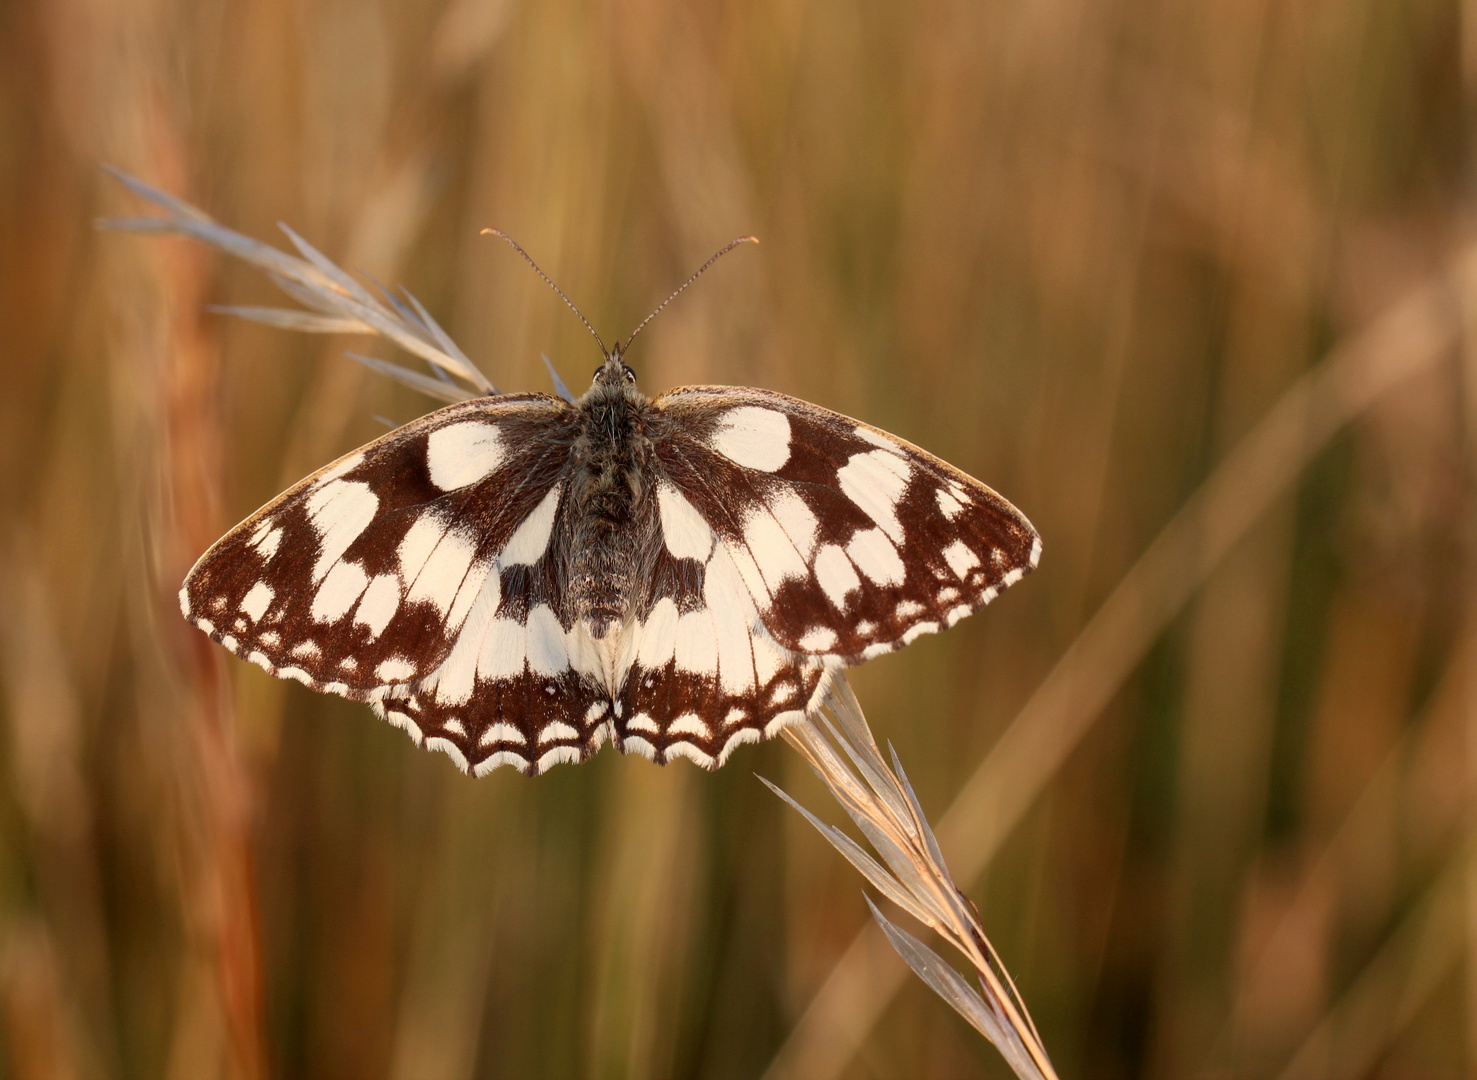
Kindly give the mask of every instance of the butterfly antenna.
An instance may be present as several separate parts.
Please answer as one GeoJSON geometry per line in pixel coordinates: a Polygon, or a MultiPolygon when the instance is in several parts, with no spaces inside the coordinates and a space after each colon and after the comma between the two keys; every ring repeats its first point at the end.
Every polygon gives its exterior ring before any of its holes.
{"type": "Polygon", "coordinates": [[[621,353],[626,352],[634,339],[648,323],[720,258],[736,247],[744,243],[759,243],[755,236],[742,236],[731,241],[713,255],[701,266],[678,288],[640,323],[620,348],[621,353]]]}
{"type": "Polygon", "coordinates": [[[602,339],[591,323],[566,295],[538,265],[518,243],[505,233],[495,228],[486,228],[480,231],[482,235],[493,235],[502,239],[524,258],[540,277],[551,287],[579,318],[591,333],[599,345],[603,356],[609,356],[610,352],[604,345],[602,339]]]}

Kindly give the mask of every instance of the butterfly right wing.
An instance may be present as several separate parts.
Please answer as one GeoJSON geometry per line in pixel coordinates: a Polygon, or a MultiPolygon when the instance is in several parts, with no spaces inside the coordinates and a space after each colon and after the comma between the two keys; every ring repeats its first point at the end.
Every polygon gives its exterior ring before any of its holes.
{"type": "Polygon", "coordinates": [[[635,648],[620,658],[615,734],[622,746],[663,761],[680,754],[709,767],[720,765],[737,745],[769,736],[816,708],[833,670],[860,662],[948,626],[984,605],[1034,567],[1041,551],[1036,532],[1018,510],[984,485],[898,437],[815,405],[774,392],[742,387],[686,387],[656,398],[649,430],[653,443],[652,477],[658,522],[653,567],[629,637],[635,648]]]}
{"type": "MultiPolygon", "coordinates": [[[[477,399],[443,408],[387,434],[302,481],[246,519],[204,554],[187,577],[179,597],[185,617],[231,651],[277,675],[369,704],[414,737],[450,754],[465,769],[492,758],[527,768],[538,758],[539,736],[557,719],[583,716],[604,693],[569,662],[556,546],[575,411],[554,397],[527,394],[477,399]],[[560,652],[558,669],[539,659],[560,652]]],[[[569,729],[564,758],[584,756],[591,732],[569,729]]]]}

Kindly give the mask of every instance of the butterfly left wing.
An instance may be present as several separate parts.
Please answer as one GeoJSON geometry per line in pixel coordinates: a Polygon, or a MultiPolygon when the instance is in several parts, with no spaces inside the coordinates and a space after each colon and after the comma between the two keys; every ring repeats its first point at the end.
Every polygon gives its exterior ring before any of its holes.
{"type": "Polygon", "coordinates": [[[1040,538],[1025,516],[990,488],[916,446],[869,425],[783,394],[750,388],[690,387],[669,391],[653,403],[667,422],[655,440],[659,469],[675,494],[662,504],[662,527],[668,541],[708,527],[714,541],[707,567],[740,582],[769,638],[798,660],[834,666],[855,664],[955,624],[1035,568],[1041,553],[1040,538]]]}
{"type": "Polygon", "coordinates": [[[571,406],[545,395],[525,394],[474,400],[443,408],[387,434],[296,484],[236,527],[202,556],[187,577],[179,597],[185,617],[228,649],[281,677],[364,702],[419,741],[446,752],[465,770],[483,771],[504,763],[532,772],[591,753],[604,735],[609,695],[581,635],[571,632],[558,554],[566,519],[565,478],[576,417],[571,406]]]}

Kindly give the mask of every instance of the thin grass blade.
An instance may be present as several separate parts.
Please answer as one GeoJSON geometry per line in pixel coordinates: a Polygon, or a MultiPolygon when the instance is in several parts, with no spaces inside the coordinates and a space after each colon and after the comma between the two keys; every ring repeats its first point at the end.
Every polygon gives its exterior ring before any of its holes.
{"type": "MultiPolygon", "coordinates": [[[[309,309],[326,315],[344,317],[344,306],[341,298],[337,292],[326,293],[320,287],[305,285],[295,278],[273,273],[268,273],[270,280],[287,295],[309,309]]],[[[372,330],[368,324],[364,324],[366,330],[372,330]]]]}
{"type": "Polygon", "coordinates": [[[1021,1080],[1054,1080],[1041,1070],[1018,1034],[957,971],[915,937],[890,922],[868,898],[868,908],[894,948],[914,972],[937,994],[992,1043],[1021,1080]]]}
{"type": "Polygon", "coordinates": [[[96,224],[101,228],[151,234],[177,234],[191,237],[268,271],[286,276],[302,277],[304,269],[311,270],[309,266],[276,249],[219,225],[207,218],[151,217],[100,218],[96,224]]]}
{"type": "Polygon", "coordinates": [[[437,379],[386,361],[346,351],[345,355],[379,374],[400,382],[430,397],[450,403],[465,401],[477,396],[474,392],[452,383],[437,379]]]}
{"type": "Polygon", "coordinates": [[[478,376],[479,384],[486,394],[495,394],[499,392],[493,385],[479,370],[412,293],[402,288],[401,292],[409,303],[413,306],[422,324],[446,353],[458,359],[472,372],[478,376]]]}
{"type": "MultiPolygon", "coordinates": [[[[107,171],[134,192],[165,209],[170,216],[108,219],[98,222],[101,227],[148,233],[172,233],[189,236],[262,268],[283,291],[318,315],[359,323],[358,332],[379,333],[429,364],[449,387],[445,376],[448,372],[489,394],[497,391],[415,299],[407,295],[414,311],[392,297],[385,304],[286,224],[280,226],[303,257],[296,257],[218,225],[202,212],[111,167],[107,171]]],[[[311,318],[295,320],[275,315],[255,318],[275,325],[312,332],[349,331],[347,322],[325,322],[311,318]]],[[[473,395],[458,388],[438,390],[433,396],[446,400],[464,400],[473,395]]],[[[426,385],[406,379],[404,369],[395,369],[393,377],[425,391],[426,385]]]]}
{"type": "MultiPolygon", "coordinates": [[[[161,190],[156,188],[110,164],[102,164],[101,168],[136,194],[180,217],[206,223],[214,223],[212,219],[201,210],[161,190]]],[[[158,220],[150,218],[141,220],[158,220]]]]}
{"type": "Polygon", "coordinates": [[[886,764],[867,724],[859,703],[845,678],[837,675],[832,681],[824,704],[835,722],[822,718],[833,739],[840,744],[868,784],[903,824],[909,820],[906,804],[897,795],[895,782],[888,773],[886,764]]]}
{"type": "Polygon", "coordinates": [[[823,822],[781,789],[761,776],[760,780],[773,792],[803,816],[886,897],[920,922],[930,924],[930,916],[916,901],[903,886],[857,844],[838,829],[823,822]]]}
{"type": "Polygon", "coordinates": [[[846,765],[812,722],[808,719],[801,723],[786,727],[782,734],[802,755],[818,777],[839,801],[862,806],[872,801],[872,796],[865,786],[846,765]]]}
{"type": "Polygon", "coordinates": [[[874,738],[866,722],[862,708],[847,680],[842,677],[832,678],[828,691],[826,705],[848,733],[851,740],[859,746],[870,747],[881,761],[881,756],[874,738]]]}
{"type": "Polygon", "coordinates": [[[339,316],[323,315],[291,309],[255,306],[210,305],[205,309],[211,312],[232,316],[282,329],[311,333],[329,333],[360,334],[373,333],[370,328],[358,320],[339,316]]]}
{"type": "Polygon", "coordinates": [[[932,928],[948,936],[954,936],[948,914],[940,904],[940,890],[929,887],[927,866],[921,866],[915,855],[896,841],[874,822],[863,816],[853,815],[853,819],[899,881],[914,897],[917,904],[930,912],[929,917],[923,921],[932,928]]]}
{"type": "Polygon", "coordinates": [[[872,796],[882,804],[896,820],[898,826],[908,832],[912,831],[911,816],[906,802],[897,792],[896,785],[888,776],[885,764],[879,754],[875,754],[875,745],[868,746],[868,741],[863,741],[861,746],[854,745],[851,739],[844,737],[830,720],[823,716],[821,721],[871,790],[872,796]]]}
{"type": "Polygon", "coordinates": [[[303,257],[349,296],[368,307],[379,306],[373,294],[350,275],[340,268],[288,225],[284,222],[279,222],[278,226],[294,245],[303,257]]]}
{"type": "MultiPolygon", "coordinates": [[[[419,337],[429,342],[436,340],[436,336],[414,309],[403,302],[395,293],[371,275],[361,271],[378,292],[380,302],[388,307],[395,316],[419,337]]],[[[445,382],[452,382],[451,377],[443,366],[436,361],[426,360],[434,376],[445,382]]],[[[402,293],[413,302],[414,298],[402,288],[402,293]]],[[[437,341],[438,347],[444,347],[437,341]]]]}
{"type": "Polygon", "coordinates": [[[932,829],[928,822],[894,747],[889,741],[888,747],[898,787],[906,799],[914,826],[914,834],[922,839],[934,864],[947,874],[947,866],[932,829]]]}
{"type": "Polygon", "coordinates": [[[568,389],[547,355],[541,354],[542,359],[551,377],[556,393],[567,402],[573,403],[576,399],[568,389]]]}

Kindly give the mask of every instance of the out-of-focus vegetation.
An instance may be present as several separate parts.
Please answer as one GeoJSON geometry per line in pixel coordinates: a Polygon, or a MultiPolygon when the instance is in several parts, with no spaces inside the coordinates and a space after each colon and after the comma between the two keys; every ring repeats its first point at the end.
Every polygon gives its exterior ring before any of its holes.
{"type": "Polygon", "coordinates": [[[1477,1071],[1477,924],[1472,883],[1477,714],[1469,695],[1477,598],[1477,402],[1467,146],[1477,85],[1477,14],[1452,3],[1087,0],[753,3],[346,0],[15,0],[0,13],[0,1073],[29,1077],[941,1077],[1006,1075],[999,1058],[886,950],[850,867],[752,777],[761,771],[816,807],[822,791],[783,743],[744,749],[717,775],[605,754],[533,781],[504,771],[473,782],[354,705],[276,682],[213,647],[176,614],[178,580],[213,538],[293,479],[432,404],[342,358],[365,339],[311,339],[213,316],[206,305],[276,303],[270,283],[189,242],[94,232],[93,218],[139,208],[97,165],[107,160],[263,239],[282,219],[343,265],[410,288],[500,387],[546,389],[545,351],[578,391],[599,359],[585,331],[528,268],[478,229],[498,225],[522,242],[610,339],[626,331],[720,243],[750,231],[764,244],[732,253],[645,332],[632,359],[648,391],[696,381],[765,385],[844,411],[918,442],[996,487],[1031,516],[1047,542],[1041,570],[975,619],[866,666],[852,679],[877,734],[893,742],[1064,1077],[1442,1077],[1477,1071]]]}

